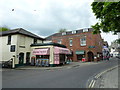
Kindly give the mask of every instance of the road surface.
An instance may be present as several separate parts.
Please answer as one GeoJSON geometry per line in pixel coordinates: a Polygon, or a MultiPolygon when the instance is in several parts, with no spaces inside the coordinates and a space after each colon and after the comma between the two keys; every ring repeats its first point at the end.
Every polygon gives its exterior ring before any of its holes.
{"type": "Polygon", "coordinates": [[[2,81],[3,79],[2,86],[4,88],[86,88],[87,85],[90,78],[91,78],[95,75],[105,70],[115,66],[119,64],[118,63],[119,60],[115,58],[113,58],[109,60],[111,61],[103,61],[94,63],[90,63],[83,65],[83,64],[79,66],[75,67],[64,68],[60,69],[48,70],[37,70],[39,69],[33,70],[6,70],[2,72],[2,81]]]}

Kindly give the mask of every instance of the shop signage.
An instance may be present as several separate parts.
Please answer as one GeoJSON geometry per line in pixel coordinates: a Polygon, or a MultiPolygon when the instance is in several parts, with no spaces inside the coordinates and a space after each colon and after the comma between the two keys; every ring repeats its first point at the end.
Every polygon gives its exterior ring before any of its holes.
{"type": "Polygon", "coordinates": [[[95,46],[88,46],[88,48],[95,48],[95,46]]]}
{"type": "Polygon", "coordinates": [[[70,50],[66,48],[54,47],[54,54],[71,54],[70,50]]]}
{"type": "Polygon", "coordinates": [[[81,51],[76,51],[76,54],[85,54],[85,51],[83,50],[79,50],[81,51]]]}
{"type": "Polygon", "coordinates": [[[33,50],[33,55],[49,55],[49,49],[47,48],[45,49],[37,49],[33,50]]]}

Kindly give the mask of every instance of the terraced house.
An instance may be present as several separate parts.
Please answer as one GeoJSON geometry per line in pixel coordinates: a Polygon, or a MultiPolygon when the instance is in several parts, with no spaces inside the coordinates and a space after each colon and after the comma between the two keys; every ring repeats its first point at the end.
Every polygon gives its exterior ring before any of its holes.
{"type": "Polygon", "coordinates": [[[102,39],[100,34],[94,34],[92,33],[93,29],[91,28],[86,28],[84,29],[77,30],[71,31],[69,31],[61,33],[56,33],[46,38],[46,41],[51,41],[57,43],[62,44],[66,46],[67,46],[67,48],[71,50],[71,55],[67,56],[74,61],[82,61],[84,59],[86,61],[90,61],[88,62],[94,61],[98,61],[102,59],[102,53],[103,39],[102,39]]]}

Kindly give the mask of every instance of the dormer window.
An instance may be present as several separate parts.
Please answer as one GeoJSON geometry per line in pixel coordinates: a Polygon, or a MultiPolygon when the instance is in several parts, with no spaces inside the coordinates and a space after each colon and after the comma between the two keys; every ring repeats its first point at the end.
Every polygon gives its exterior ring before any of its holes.
{"type": "Polygon", "coordinates": [[[72,34],[76,34],[76,31],[72,31],[72,34]]]}
{"type": "Polygon", "coordinates": [[[88,32],[88,28],[86,28],[82,30],[84,31],[82,32],[88,32]]]}
{"type": "Polygon", "coordinates": [[[66,32],[63,32],[62,35],[66,35],[66,32]]]}

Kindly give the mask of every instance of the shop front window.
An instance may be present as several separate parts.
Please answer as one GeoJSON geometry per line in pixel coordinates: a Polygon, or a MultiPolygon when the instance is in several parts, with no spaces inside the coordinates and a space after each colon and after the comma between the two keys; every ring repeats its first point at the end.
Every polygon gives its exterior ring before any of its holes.
{"type": "Polygon", "coordinates": [[[36,66],[43,66],[41,67],[45,66],[49,66],[49,55],[36,55],[36,66]]]}

